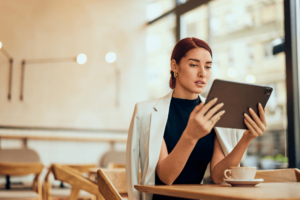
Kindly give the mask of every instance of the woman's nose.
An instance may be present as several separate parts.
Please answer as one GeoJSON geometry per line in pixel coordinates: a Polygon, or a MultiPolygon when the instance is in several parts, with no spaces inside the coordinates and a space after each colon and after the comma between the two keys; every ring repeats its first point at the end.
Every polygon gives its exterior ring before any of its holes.
{"type": "Polygon", "coordinates": [[[205,66],[201,66],[199,69],[198,76],[201,77],[205,77],[206,75],[206,73],[205,66]]]}

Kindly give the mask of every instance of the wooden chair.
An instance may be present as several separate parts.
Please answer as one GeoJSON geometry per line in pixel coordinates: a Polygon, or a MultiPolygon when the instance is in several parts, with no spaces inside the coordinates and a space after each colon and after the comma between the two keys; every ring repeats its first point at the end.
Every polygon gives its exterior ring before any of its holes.
{"type": "Polygon", "coordinates": [[[125,164],[126,162],[126,152],[124,151],[116,151],[112,146],[112,149],[102,155],[99,165],[102,168],[107,168],[109,163],[121,163],[125,164]]]}
{"type": "Polygon", "coordinates": [[[120,168],[124,168],[125,170],[126,165],[125,164],[117,163],[110,162],[107,166],[107,169],[113,169],[120,168]]]}
{"type": "Polygon", "coordinates": [[[264,182],[300,182],[300,170],[295,168],[291,168],[291,169],[265,170],[258,170],[256,173],[255,179],[264,179],[264,182]]]}
{"type": "MultiPolygon", "coordinates": [[[[5,149],[1,149],[0,147],[0,163],[38,163],[40,162],[40,158],[36,151],[31,149],[25,148],[19,148],[5,149]]],[[[11,184],[10,181],[10,176],[8,175],[6,175],[6,181],[5,188],[8,189],[27,189],[31,188],[31,185],[26,183],[21,182],[18,184],[11,184]]],[[[0,188],[3,189],[3,187],[1,184],[0,188]]]]}
{"type": "MultiPolygon", "coordinates": [[[[71,191],[69,188],[60,188],[52,189],[52,187],[50,179],[50,174],[52,174],[52,167],[50,167],[45,177],[43,185],[43,200],[62,199],[68,199],[70,195],[71,191]]],[[[66,165],[80,172],[81,173],[89,173],[89,169],[94,168],[97,166],[94,164],[80,164],[78,165],[66,165]]],[[[79,195],[79,199],[84,199],[82,200],[91,199],[92,195],[84,191],[80,191],[79,195]]]]}
{"type": "Polygon", "coordinates": [[[83,190],[95,195],[97,200],[102,200],[104,199],[98,190],[97,184],[85,177],[78,171],[66,165],[63,165],[55,164],[51,166],[51,169],[56,180],[59,180],[67,183],[71,185],[72,186],[71,193],[69,197],[69,200],[77,200],[79,195],[80,190],[83,190]]]}
{"type": "Polygon", "coordinates": [[[100,192],[106,200],[122,200],[122,197],[128,198],[128,195],[126,180],[126,174],[125,169],[99,169],[97,172],[98,188],[100,192]]]}
{"type": "Polygon", "coordinates": [[[12,190],[8,190],[0,191],[0,199],[12,199],[16,200],[16,199],[37,200],[42,200],[42,190],[39,178],[41,173],[43,169],[43,164],[38,162],[36,163],[0,163],[0,175],[21,176],[33,174],[35,175],[35,177],[32,186],[33,191],[19,190],[18,191],[12,190]]]}

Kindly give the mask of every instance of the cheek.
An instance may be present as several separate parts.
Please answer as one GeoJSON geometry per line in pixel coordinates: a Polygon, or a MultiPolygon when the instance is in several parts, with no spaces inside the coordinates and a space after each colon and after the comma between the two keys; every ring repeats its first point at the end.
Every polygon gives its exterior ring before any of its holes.
{"type": "Polygon", "coordinates": [[[181,78],[184,79],[188,76],[189,72],[187,71],[189,71],[187,67],[188,66],[182,65],[181,65],[178,71],[178,74],[180,74],[181,78]]]}
{"type": "Polygon", "coordinates": [[[182,74],[183,74],[185,79],[190,79],[190,78],[195,76],[196,73],[197,75],[197,70],[196,68],[192,68],[188,66],[184,66],[186,67],[182,70],[182,74]]]}
{"type": "Polygon", "coordinates": [[[208,80],[210,79],[211,75],[211,70],[212,69],[208,70],[206,75],[208,80]]]}

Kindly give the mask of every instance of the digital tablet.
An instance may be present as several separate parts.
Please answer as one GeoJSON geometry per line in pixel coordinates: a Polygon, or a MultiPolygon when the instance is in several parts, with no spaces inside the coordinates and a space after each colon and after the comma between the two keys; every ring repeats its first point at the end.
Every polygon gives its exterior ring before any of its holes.
{"type": "Polygon", "coordinates": [[[215,79],[211,87],[206,100],[205,104],[206,104],[213,99],[218,98],[216,105],[223,102],[224,106],[219,110],[225,110],[225,114],[221,118],[215,125],[217,127],[231,128],[240,129],[248,129],[244,122],[244,113],[246,113],[251,117],[249,110],[250,106],[259,116],[258,108],[258,104],[261,103],[264,109],[273,89],[272,87],[258,85],[241,83],[215,79]]]}

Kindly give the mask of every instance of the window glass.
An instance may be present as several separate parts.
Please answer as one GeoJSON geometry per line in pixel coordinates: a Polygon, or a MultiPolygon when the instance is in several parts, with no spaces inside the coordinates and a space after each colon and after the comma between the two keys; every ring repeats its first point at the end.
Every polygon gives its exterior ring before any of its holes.
{"type": "Polygon", "coordinates": [[[213,59],[212,76],[209,85],[203,93],[204,97],[206,95],[213,79],[217,78],[226,80],[270,86],[274,89],[266,108],[266,114],[268,126],[264,134],[251,142],[247,152],[248,156],[243,162],[243,166],[256,166],[263,169],[283,168],[287,167],[286,136],[287,119],[286,110],[285,62],[285,55],[283,51],[273,56],[273,47],[281,43],[284,34],[283,0],[259,0],[255,1],[241,0],[214,0],[209,3],[196,8],[188,12],[181,16],[181,38],[188,37],[196,37],[207,41],[210,45],[213,51],[213,59]]]}
{"type": "Polygon", "coordinates": [[[147,1],[146,14],[147,20],[149,21],[153,20],[158,17],[167,12],[175,8],[176,4],[176,1],[174,0],[149,0],[147,1]]]}
{"type": "Polygon", "coordinates": [[[176,21],[176,16],[173,14],[169,14],[169,15],[152,24],[148,25],[146,33],[146,40],[147,62],[147,71],[146,69],[149,96],[151,99],[161,97],[172,90],[169,88],[170,68],[170,59],[173,48],[176,43],[175,31],[176,21]]]}

